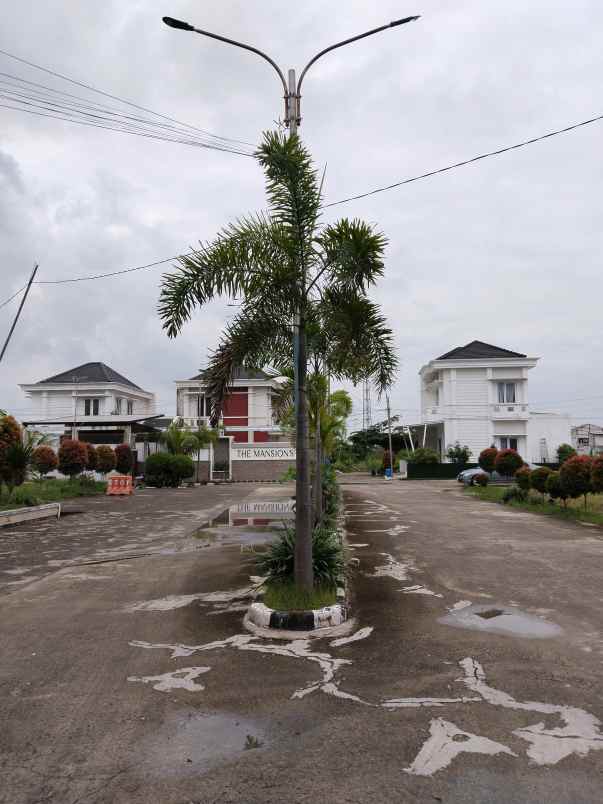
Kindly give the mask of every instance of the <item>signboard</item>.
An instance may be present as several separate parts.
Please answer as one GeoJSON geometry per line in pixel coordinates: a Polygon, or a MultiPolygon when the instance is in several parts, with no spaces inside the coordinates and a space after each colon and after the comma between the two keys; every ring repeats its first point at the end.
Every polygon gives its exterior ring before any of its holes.
{"type": "Polygon", "coordinates": [[[233,460],[295,460],[296,456],[296,450],[294,447],[260,446],[238,446],[233,443],[231,456],[233,460]]]}

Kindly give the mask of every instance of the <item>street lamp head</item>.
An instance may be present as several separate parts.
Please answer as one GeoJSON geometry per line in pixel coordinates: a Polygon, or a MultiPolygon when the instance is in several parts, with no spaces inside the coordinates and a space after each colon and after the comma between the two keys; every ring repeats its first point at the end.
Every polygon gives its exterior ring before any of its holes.
{"type": "Polygon", "coordinates": [[[177,29],[189,31],[194,31],[194,27],[186,22],[169,17],[165,16],[161,18],[165,24],[170,27],[177,29]]]}
{"type": "Polygon", "coordinates": [[[418,20],[420,18],[420,14],[415,16],[411,16],[390,22],[390,27],[395,27],[409,22],[418,20]]]}

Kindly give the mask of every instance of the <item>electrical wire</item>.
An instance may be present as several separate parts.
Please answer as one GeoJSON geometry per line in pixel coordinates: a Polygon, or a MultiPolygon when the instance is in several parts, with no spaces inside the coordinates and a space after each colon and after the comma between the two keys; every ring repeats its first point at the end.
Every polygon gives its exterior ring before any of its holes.
{"type": "Polygon", "coordinates": [[[327,208],[374,195],[414,182],[459,168],[484,159],[495,156],[533,144],[544,140],[603,120],[603,114],[544,134],[509,146],[504,147],[434,170],[381,187],[336,201],[324,204],[322,208],[327,208]]]}
{"type": "Polygon", "coordinates": [[[55,280],[43,280],[35,282],[32,284],[53,285],[94,280],[130,273],[164,264],[178,259],[182,257],[195,252],[186,252],[181,255],[175,255],[171,257],[143,265],[111,272],[102,274],[63,279],[55,280]]]}
{"type": "Polygon", "coordinates": [[[4,50],[0,49],[0,54],[31,67],[68,82],[109,98],[128,105],[141,111],[144,111],[160,118],[194,130],[198,132],[223,141],[253,146],[253,144],[241,140],[215,135],[208,131],[178,120],[170,116],[159,113],[153,110],[128,100],[99,89],[93,86],[69,77],[48,68],[42,66],[11,53],[4,50]]]}
{"type": "Polygon", "coordinates": [[[27,285],[28,284],[26,284],[9,298],[0,304],[0,309],[7,305],[14,299],[18,296],[26,289],[27,285]]]}

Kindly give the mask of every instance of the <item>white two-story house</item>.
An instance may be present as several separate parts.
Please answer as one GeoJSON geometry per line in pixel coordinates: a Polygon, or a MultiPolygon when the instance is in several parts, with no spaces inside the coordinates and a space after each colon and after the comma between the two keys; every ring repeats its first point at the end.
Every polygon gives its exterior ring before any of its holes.
{"type": "Polygon", "coordinates": [[[531,462],[555,461],[558,444],[570,442],[571,424],[569,416],[554,413],[533,411],[529,403],[528,374],[537,364],[539,359],[479,341],[474,341],[464,346],[457,347],[426,364],[420,371],[422,424],[412,429],[416,441],[437,451],[444,457],[448,446],[458,442],[469,447],[474,461],[484,448],[493,445],[500,449],[509,448],[517,450],[524,459],[531,462]]]}
{"type": "MultiPolygon", "coordinates": [[[[155,405],[155,395],[143,389],[127,378],[102,362],[89,362],[37,382],[20,384],[30,403],[30,410],[23,422],[27,426],[55,436],[55,446],[63,435],[97,444],[104,443],[112,445],[128,443],[133,447],[145,436],[154,436],[160,431],[151,423],[159,418],[155,405]]],[[[142,448],[139,457],[144,457],[142,448]]]]}

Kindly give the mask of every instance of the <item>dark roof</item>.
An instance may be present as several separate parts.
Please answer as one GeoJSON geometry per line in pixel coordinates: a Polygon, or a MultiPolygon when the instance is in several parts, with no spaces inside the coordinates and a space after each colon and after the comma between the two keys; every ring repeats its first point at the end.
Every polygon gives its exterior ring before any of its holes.
{"type": "MultiPolygon", "coordinates": [[[[232,380],[247,380],[266,379],[270,379],[270,376],[264,372],[245,368],[246,367],[236,367],[233,371],[232,380]]],[[[190,380],[203,380],[205,376],[205,371],[201,371],[198,375],[190,378],[190,380]]]]}
{"type": "Polygon", "coordinates": [[[437,358],[437,360],[476,359],[509,358],[509,357],[522,358],[526,358],[525,354],[520,353],[509,350],[488,344],[481,341],[475,340],[463,346],[457,347],[437,358]]]}
{"type": "Polygon", "coordinates": [[[138,390],[142,390],[140,387],[102,362],[90,362],[45,379],[36,384],[58,384],[62,383],[69,384],[76,382],[99,383],[99,384],[112,383],[118,383],[129,386],[138,390]]]}

